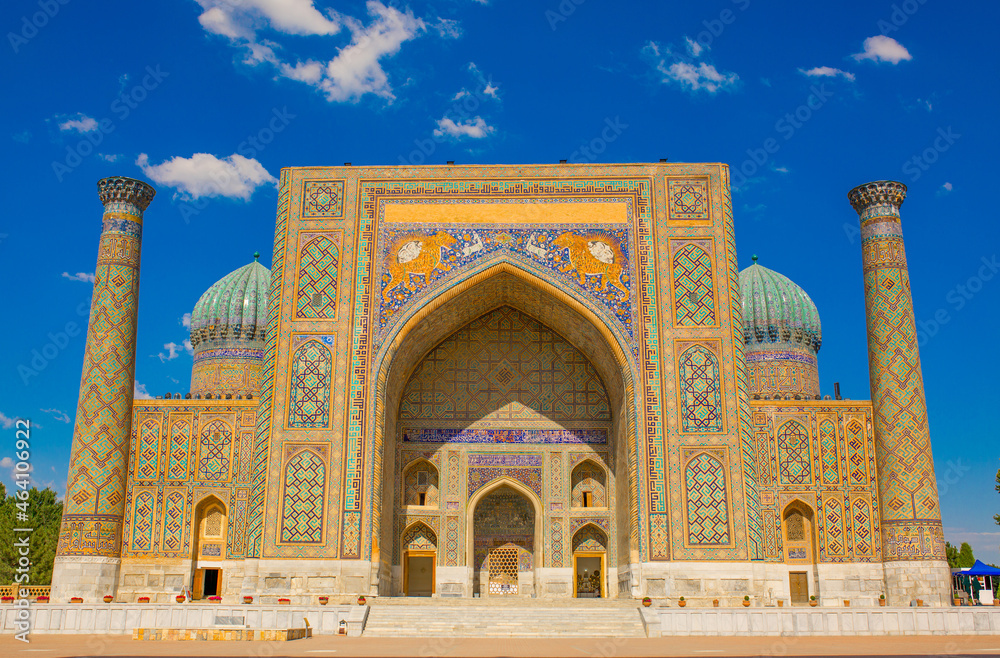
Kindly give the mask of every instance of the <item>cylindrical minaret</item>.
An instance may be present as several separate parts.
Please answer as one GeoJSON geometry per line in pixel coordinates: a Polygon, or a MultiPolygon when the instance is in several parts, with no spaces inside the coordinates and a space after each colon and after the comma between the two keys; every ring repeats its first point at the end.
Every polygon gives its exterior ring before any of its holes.
{"type": "Polygon", "coordinates": [[[860,217],[869,351],[870,381],[873,409],[886,596],[890,604],[905,605],[918,598],[936,605],[947,605],[952,582],[947,563],[932,454],[911,293],[899,212],[906,195],[906,185],[891,181],[878,181],[855,187],[847,196],[860,217]]]}
{"type": "Polygon", "coordinates": [[[132,414],[142,218],[156,191],[145,182],[123,177],[110,177],[97,182],[104,209],[89,324],[62,521],[53,576],[53,596],[56,601],[79,595],[89,601],[116,592],[120,561],[132,414]]]}

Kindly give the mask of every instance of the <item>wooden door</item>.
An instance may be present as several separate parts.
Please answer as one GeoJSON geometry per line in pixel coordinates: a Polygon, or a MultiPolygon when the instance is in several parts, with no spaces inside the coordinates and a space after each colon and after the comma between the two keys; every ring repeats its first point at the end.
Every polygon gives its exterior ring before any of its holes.
{"type": "Polygon", "coordinates": [[[405,564],[404,585],[404,595],[409,596],[419,596],[428,597],[433,595],[435,582],[435,553],[414,553],[410,552],[407,556],[405,564]]]}
{"type": "Polygon", "coordinates": [[[192,589],[192,600],[200,600],[203,596],[204,570],[202,567],[195,570],[192,589]]]}
{"type": "Polygon", "coordinates": [[[792,604],[805,604],[809,601],[808,578],[807,572],[789,572],[790,596],[792,604]]]}

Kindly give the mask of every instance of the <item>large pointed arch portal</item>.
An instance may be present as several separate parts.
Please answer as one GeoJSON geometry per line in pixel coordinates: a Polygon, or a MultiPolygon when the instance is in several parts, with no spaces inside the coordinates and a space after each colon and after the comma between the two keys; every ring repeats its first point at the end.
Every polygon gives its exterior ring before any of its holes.
{"type": "MultiPolygon", "coordinates": [[[[587,458],[609,472],[608,504],[592,513],[609,530],[609,570],[637,561],[636,449],[633,376],[624,350],[608,326],[582,304],[544,280],[510,262],[499,262],[469,277],[430,300],[386,342],[378,373],[374,437],[372,528],[381,594],[401,594],[400,548],[394,545],[400,528],[420,519],[439,529],[438,592],[471,595],[476,572],[472,500],[497,484],[490,477],[511,479],[539,500],[531,529],[539,535],[519,564],[557,575],[550,587],[535,577],[531,585],[533,593],[571,596],[572,567],[570,518],[571,494],[570,473],[579,461],[587,458]],[[510,337],[509,353],[536,347],[540,335],[551,335],[552,351],[575,352],[595,374],[596,385],[606,397],[606,416],[569,421],[550,406],[536,402],[546,397],[514,394],[508,407],[476,419],[456,418],[449,425],[462,439],[425,440],[418,446],[410,443],[412,434],[403,397],[439,400],[447,408],[447,396],[427,383],[415,395],[410,380],[422,372],[422,362],[444,342],[478,323],[510,337]],[[415,458],[425,459],[439,471],[441,499],[436,509],[405,504],[399,490],[405,486],[402,469],[415,458]],[[505,322],[524,330],[503,332],[505,322]],[[524,427],[540,428],[529,439],[524,427]],[[566,440],[580,445],[551,445],[566,440]],[[519,415],[517,404],[523,402],[524,413],[519,415]],[[498,445],[494,436],[508,437],[498,445]]],[[[485,376],[501,387],[509,376],[499,360],[485,376]]],[[[540,364],[537,373],[527,373],[542,387],[553,374],[540,364]]],[[[525,593],[523,573],[520,595],[525,593]]]]}

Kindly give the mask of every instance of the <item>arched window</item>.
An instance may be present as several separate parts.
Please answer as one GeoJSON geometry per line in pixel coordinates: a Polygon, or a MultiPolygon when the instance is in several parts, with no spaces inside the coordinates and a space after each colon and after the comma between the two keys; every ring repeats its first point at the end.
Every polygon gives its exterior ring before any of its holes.
{"type": "Polygon", "coordinates": [[[725,467],[722,462],[708,453],[699,453],[688,462],[685,472],[685,481],[687,497],[688,543],[694,545],[713,545],[730,544],[730,535],[725,467]]]}
{"type": "Polygon", "coordinates": [[[577,465],[573,470],[571,479],[572,487],[572,506],[578,508],[596,507],[601,508],[607,507],[606,476],[604,469],[593,461],[588,459],[577,465]]]}
{"type": "Polygon", "coordinates": [[[795,501],[787,506],[783,514],[783,526],[785,545],[785,561],[793,563],[806,563],[814,561],[814,548],[813,544],[814,536],[814,515],[812,509],[800,501],[795,501]]]}
{"type": "Polygon", "coordinates": [[[197,522],[198,556],[206,558],[225,558],[225,552],[227,521],[226,509],[222,502],[213,496],[200,503],[197,522]]]}
{"type": "Polygon", "coordinates": [[[719,364],[716,356],[703,345],[694,345],[683,352],[680,357],[678,367],[681,403],[681,425],[684,432],[721,432],[723,427],[719,364]]]}
{"type": "Polygon", "coordinates": [[[309,340],[298,348],[293,354],[291,368],[291,383],[288,414],[289,426],[303,428],[323,428],[329,426],[330,391],[332,367],[332,356],[330,350],[318,340],[309,340]]]}
{"type": "Polygon", "coordinates": [[[438,506],[439,491],[438,478],[438,472],[434,465],[425,460],[419,460],[407,468],[404,475],[403,505],[410,505],[434,507],[438,506]]]}

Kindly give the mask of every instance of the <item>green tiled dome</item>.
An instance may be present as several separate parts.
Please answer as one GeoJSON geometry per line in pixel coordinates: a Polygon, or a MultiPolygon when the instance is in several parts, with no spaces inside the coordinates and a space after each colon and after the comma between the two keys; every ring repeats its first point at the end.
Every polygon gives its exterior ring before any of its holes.
{"type": "Polygon", "coordinates": [[[254,261],[226,275],[207,290],[196,303],[191,315],[191,342],[196,349],[201,342],[217,339],[236,339],[262,341],[268,320],[268,289],[271,277],[269,269],[257,262],[258,253],[254,261]]]}
{"type": "Polygon", "coordinates": [[[806,292],[788,278],[756,263],[757,257],[753,256],[754,264],[741,271],[739,277],[742,300],[745,342],[747,346],[778,343],[796,343],[810,348],[817,353],[822,343],[821,324],[817,308],[806,292]]]}

